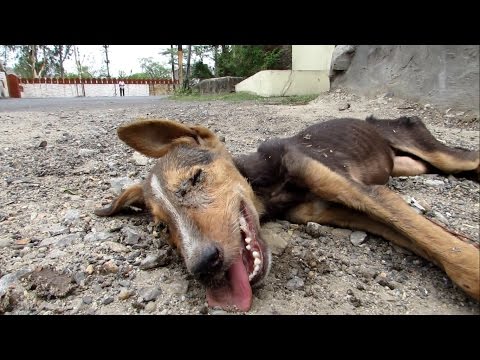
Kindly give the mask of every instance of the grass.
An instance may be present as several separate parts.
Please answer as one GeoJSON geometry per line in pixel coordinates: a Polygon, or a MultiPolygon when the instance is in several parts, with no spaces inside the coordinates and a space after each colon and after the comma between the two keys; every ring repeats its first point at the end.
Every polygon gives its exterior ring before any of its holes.
{"type": "Polygon", "coordinates": [[[201,95],[197,93],[187,94],[176,94],[169,97],[169,99],[179,101],[227,101],[231,102],[252,101],[258,102],[263,104],[282,105],[304,105],[316,98],[318,95],[287,96],[285,97],[264,97],[244,92],[237,92],[239,93],[216,94],[201,95]]]}

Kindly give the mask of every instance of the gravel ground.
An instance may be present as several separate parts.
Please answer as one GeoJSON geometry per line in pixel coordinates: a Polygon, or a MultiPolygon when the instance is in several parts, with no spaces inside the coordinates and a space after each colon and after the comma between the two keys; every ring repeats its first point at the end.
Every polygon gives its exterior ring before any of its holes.
{"type": "MultiPolygon", "coordinates": [[[[224,311],[208,309],[205,304],[205,291],[185,270],[180,258],[167,247],[162,229],[154,227],[148,214],[137,213],[110,218],[98,218],[93,213],[93,209],[110,201],[124,185],[143,179],[153,164],[152,160],[137,155],[117,139],[115,131],[118,125],[138,117],[152,118],[161,117],[206,125],[224,137],[232,154],[251,152],[263,141],[272,137],[291,135],[314,122],[342,116],[365,118],[369,113],[384,119],[410,114],[420,116],[434,135],[449,145],[478,149],[479,139],[478,119],[457,111],[440,112],[426,104],[416,104],[394,97],[362,98],[340,90],[321,96],[307,105],[291,106],[253,102],[180,102],[163,99],[126,106],[101,101],[102,106],[62,107],[61,99],[49,107],[17,108],[0,112],[0,166],[2,175],[0,193],[0,313],[11,314],[224,314],[224,311]]],[[[265,228],[276,241],[272,269],[263,287],[255,290],[251,314],[480,314],[479,305],[456,288],[443,272],[420,258],[377,237],[342,229],[316,225],[302,226],[283,221],[267,223],[265,228]]],[[[455,230],[479,240],[479,184],[468,180],[428,175],[391,179],[389,186],[406,197],[413,198],[426,209],[428,214],[455,230]]]]}

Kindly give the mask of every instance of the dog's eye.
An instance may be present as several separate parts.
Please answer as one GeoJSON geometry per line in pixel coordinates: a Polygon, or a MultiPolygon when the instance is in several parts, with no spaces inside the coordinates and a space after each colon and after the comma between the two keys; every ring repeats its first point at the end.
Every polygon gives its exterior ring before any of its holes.
{"type": "Polygon", "coordinates": [[[193,175],[189,178],[183,181],[178,188],[176,192],[175,192],[177,196],[181,198],[185,197],[187,193],[197,186],[200,182],[201,183],[204,178],[204,174],[202,169],[197,169],[193,175]]]}
{"type": "Polygon", "coordinates": [[[201,181],[202,177],[203,170],[201,169],[197,169],[193,176],[191,177],[190,181],[193,187],[194,186],[196,185],[201,181]]]}

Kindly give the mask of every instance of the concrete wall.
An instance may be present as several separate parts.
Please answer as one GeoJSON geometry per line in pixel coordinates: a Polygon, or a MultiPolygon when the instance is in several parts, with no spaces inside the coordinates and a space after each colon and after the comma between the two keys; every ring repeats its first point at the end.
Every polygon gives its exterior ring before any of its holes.
{"type": "Polygon", "coordinates": [[[479,45],[358,45],[352,58],[351,64],[346,71],[335,73],[332,83],[332,88],[344,87],[365,95],[375,95],[390,92],[397,96],[423,103],[429,103],[441,109],[451,108],[466,111],[471,111],[478,116],[479,112],[479,82],[479,45]]]}
{"type": "MultiPolygon", "coordinates": [[[[22,84],[23,89],[22,98],[49,97],[67,97],[82,96],[82,84],[44,84],[38,83],[36,84],[22,84]]],[[[115,86],[117,96],[119,96],[118,84],[83,84],[85,91],[85,96],[115,96],[115,86]]],[[[125,84],[125,96],[149,96],[149,84],[125,84]]]]}
{"type": "Polygon", "coordinates": [[[334,45],[292,45],[292,70],[268,70],[262,71],[246,79],[235,86],[236,92],[243,91],[267,97],[272,96],[314,95],[329,91],[330,87],[329,73],[334,45]]]}
{"type": "Polygon", "coordinates": [[[4,72],[0,72],[0,97],[9,97],[9,93],[8,89],[6,73],[4,72]]]}
{"type": "Polygon", "coordinates": [[[292,70],[311,70],[315,71],[330,70],[330,64],[335,45],[292,45],[292,70]]]}
{"type": "Polygon", "coordinates": [[[328,71],[302,71],[280,70],[266,70],[257,73],[236,85],[234,89],[238,92],[243,91],[253,93],[264,97],[275,96],[282,96],[303,95],[318,94],[329,90],[329,82],[328,71]]]}

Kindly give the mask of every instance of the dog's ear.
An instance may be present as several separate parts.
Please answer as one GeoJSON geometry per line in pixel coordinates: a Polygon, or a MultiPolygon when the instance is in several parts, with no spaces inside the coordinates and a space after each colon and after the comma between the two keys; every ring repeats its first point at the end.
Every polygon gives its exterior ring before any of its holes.
{"type": "Polygon", "coordinates": [[[119,138],[132,148],[147,156],[157,158],[163,156],[173,146],[181,144],[189,144],[195,146],[203,145],[209,147],[216,147],[220,142],[216,135],[206,128],[202,126],[187,126],[174,121],[162,119],[152,119],[144,120],[140,119],[120,127],[117,131],[119,138]]]}

